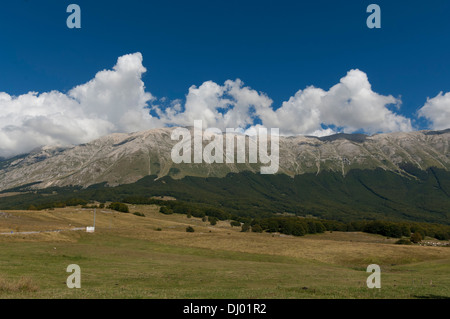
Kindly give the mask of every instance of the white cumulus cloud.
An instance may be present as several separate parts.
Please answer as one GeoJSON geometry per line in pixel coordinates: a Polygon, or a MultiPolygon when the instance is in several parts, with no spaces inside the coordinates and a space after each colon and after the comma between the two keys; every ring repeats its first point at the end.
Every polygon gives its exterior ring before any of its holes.
{"type": "Polygon", "coordinates": [[[418,112],[419,117],[427,118],[431,123],[431,128],[437,130],[441,130],[450,128],[450,92],[444,94],[441,91],[436,97],[432,98],[428,98],[426,103],[418,112]]]}
{"type": "Polygon", "coordinates": [[[175,125],[192,126],[195,120],[202,120],[205,127],[214,127],[223,130],[227,128],[245,128],[254,124],[255,116],[255,110],[262,108],[269,108],[273,101],[264,94],[243,86],[244,84],[240,79],[233,81],[228,79],[222,86],[211,81],[204,82],[200,87],[191,86],[187,95],[184,109],[178,104],[167,108],[163,111],[159,109],[158,114],[163,122],[175,125]]]}
{"type": "Polygon", "coordinates": [[[395,113],[387,107],[393,104],[397,109],[402,101],[391,96],[381,95],[373,91],[365,73],[359,70],[351,70],[339,82],[327,91],[312,86],[299,91],[278,109],[274,110],[267,108],[262,109],[259,114],[264,124],[270,127],[279,127],[284,134],[293,134],[322,135],[335,131],[328,128],[324,130],[321,126],[329,126],[340,128],[347,133],[362,130],[367,133],[371,134],[379,132],[412,131],[411,120],[395,113]]]}
{"type": "Polygon", "coordinates": [[[18,96],[12,96],[0,91],[0,156],[6,157],[26,152],[43,145],[55,144],[62,145],[83,143],[114,132],[131,132],[145,129],[157,125],[159,120],[150,116],[146,107],[148,102],[153,99],[152,95],[146,91],[141,77],[146,70],[142,64],[142,56],[140,52],[120,57],[112,70],[106,70],[98,72],[93,80],[71,89],[67,94],[56,91],[41,93],[31,92],[18,96]]]}
{"type": "MultiPolygon", "coordinates": [[[[333,134],[337,131],[352,132],[360,130],[369,133],[412,130],[411,121],[405,117],[397,114],[388,107],[400,108],[401,101],[391,96],[384,96],[373,91],[366,74],[359,70],[351,70],[335,85],[328,90],[311,86],[299,91],[276,109],[268,96],[247,86],[240,80],[228,80],[221,85],[209,80],[198,86],[193,85],[188,90],[185,100],[155,99],[145,86],[141,76],[146,72],[141,53],[120,56],[112,69],[98,72],[93,79],[72,89],[66,93],[55,91],[42,93],[30,92],[17,97],[0,91],[0,157],[6,157],[26,152],[43,145],[63,145],[84,143],[113,132],[132,132],[167,126],[193,126],[195,120],[202,120],[205,127],[214,127],[222,130],[233,128],[248,132],[261,125],[268,128],[279,128],[281,135],[295,135],[299,134],[321,136],[333,134]]],[[[443,126],[437,110],[445,109],[448,115],[450,93],[428,101],[421,114],[433,120],[436,126],[443,126]]]]}

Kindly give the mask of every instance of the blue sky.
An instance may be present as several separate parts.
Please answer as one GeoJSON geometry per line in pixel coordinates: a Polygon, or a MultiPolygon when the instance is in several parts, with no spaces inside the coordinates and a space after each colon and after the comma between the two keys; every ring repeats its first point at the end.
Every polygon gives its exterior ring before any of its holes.
{"type": "Polygon", "coordinates": [[[223,86],[227,80],[241,79],[246,87],[266,94],[273,102],[270,107],[277,109],[299,91],[312,85],[326,91],[338,83],[351,70],[358,69],[366,74],[374,92],[383,96],[392,96],[402,101],[390,110],[411,120],[414,129],[434,128],[429,119],[417,117],[417,112],[430,99],[450,90],[450,37],[450,2],[446,0],[414,1],[349,0],[341,1],[255,1],[251,0],[203,1],[148,1],[24,0],[2,3],[0,11],[0,91],[12,96],[19,96],[31,91],[41,93],[55,90],[64,93],[93,79],[99,71],[113,68],[119,57],[140,51],[145,69],[141,78],[147,91],[156,99],[178,100],[185,101],[192,85],[199,87],[208,80],[223,86]],[[71,2],[81,6],[82,28],[77,30],[66,28],[66,8],[71,2]],[[368,29],[366,8],[372,2],[381,6],[382,29],[368,29]]]}

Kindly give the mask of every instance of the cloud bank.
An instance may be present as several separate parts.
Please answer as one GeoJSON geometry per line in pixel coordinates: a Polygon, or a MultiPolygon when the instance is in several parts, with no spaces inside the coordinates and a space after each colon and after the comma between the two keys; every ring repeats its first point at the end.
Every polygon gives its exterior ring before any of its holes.
{"type": "MultiPolygon", "coordinates": [[[[239,128],[250,131],[259,124],[269,128],[279,128],[282,135],[329,135],[338,131],[348,133],[360,131],[370,134],[379,132],[412,131],[411,120],[396,113],[401,105],[400,99],[374,92],[366,74],[358,69],[351,70],[335,85],[328,90],[311,86],[299,91],[275,110],[272,101],[266,94],[245,86],[241,80],[228,80],[222,85],[209,81],[197,86],[190,86],[184,101],[176,100],[156,99],[146,88],[141,77],[146,71],[141,53],[136,53],[119,57],[113,69],[98,72],[92,80],[76,87],[65,93],[54,91],[43,93],[30,92],[19,96],[13,96],[0,91],[0,157],[7,157],[27,152],[42,145],[69,145],[83,143],[108,134],[118,132],[132,132],[167,126],[192,126],[195,120],[202,120],[206,127],[229,128],[239,128]]],[[[418,114],[433,123],[433,128],[443,128],[450,123],[450,93],[428,100],[418,114]]]]}
{"type": "Polygon", "coordinates": [[[381,132],[408,131],[412,130],[411,120],[390,110],[389,105],[396,109],[400,107],[401,101],[391,96],[383,96],[373,91],[365,73],[359,70],[352,70],[328,91],[312,86],[299,91],[279,108],[274,110],[272,100],[265,94],[244,86],[243,82],[238,79],[234,81],[228,80],[222,86],[210,81],[203,83],[200,87],[192,86],[187,94],[184,108],[179,104],[162,110],[158,108],[158,115],[163,122],[175,125],[192,125],[194,120],[201,119],[209,127],[217,127],[223,129],[227,127],[248,129],[254,125],[255,119],[260,121],[263,126],[271,128],[279,128],[281,133],[285,135],[296,135],[300,134],[320,136],[335,133],[330,127],[337,128],[341,131],[349,133],[361,130],[370,134],[381,132]]]}

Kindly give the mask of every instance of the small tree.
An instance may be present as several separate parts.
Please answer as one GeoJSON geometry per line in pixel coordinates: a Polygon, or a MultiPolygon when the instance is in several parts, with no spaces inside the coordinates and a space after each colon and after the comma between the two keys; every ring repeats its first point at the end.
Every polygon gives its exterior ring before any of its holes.
{"type": "Polygon", "coordinates": [[[160,213],[168,215],[171,214],[173,214],[173,210],[165,206],[161,206],[160,209],[160,213]]]}
{"type": "Polygon", "coordinates": [[[254,225],[252,227],[252,232],[258,233],[262,233],[263,231],[262,227],[258,224],[254,225]]]}
{"type": "Polygon", "coordinates": [[[215,225],[217,224],[218,218],[210,216],[208,217],[208,221],[209,221],[211,225],[215,225]]]}
{"type": "Polygon", "coordinates": [[[241,232],[248,232],[250,229],[250,224],[246,223],[244,223],[241,228],[241,232]]]}
{"type": "Polygon", "coordinates": [[[412,234],[411,239],[410,239],[412,243],[420,243],[422,240],[423,239],[420,233],[418,232],[416,232],[412,234]]]}

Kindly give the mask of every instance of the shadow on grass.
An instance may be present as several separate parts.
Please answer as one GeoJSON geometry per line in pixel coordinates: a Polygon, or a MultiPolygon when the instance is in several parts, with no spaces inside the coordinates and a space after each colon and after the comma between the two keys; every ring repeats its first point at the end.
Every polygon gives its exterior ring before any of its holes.
{"type": "Polygon", "coordinates": [[[412,296],[419,299],[450,299],[450,297],[448,296],[444,296],[429,294],[431,295],[421,295],[423,296],[418,295],[412,296]]]}

